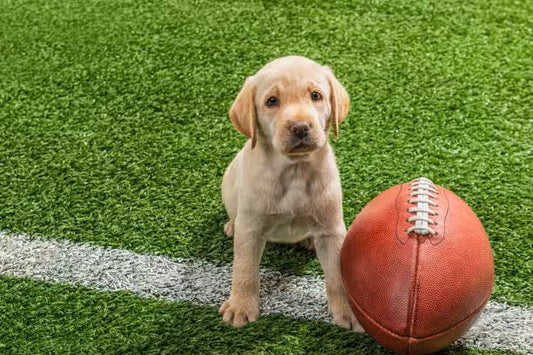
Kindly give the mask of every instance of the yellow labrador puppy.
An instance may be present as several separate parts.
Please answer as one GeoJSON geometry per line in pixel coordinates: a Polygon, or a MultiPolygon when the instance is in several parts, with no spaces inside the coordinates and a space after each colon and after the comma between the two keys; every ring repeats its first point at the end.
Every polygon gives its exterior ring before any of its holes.
{"type": "Polygon", "coordinates": [[[349,108],[349,97],[330,69],[304,57],[290,56],[277,59],[267,64],[253,76],[248,77],[230,110],[229,115],[234,126],[249,139],[228,167],[224,175],[222,185],[222,195],[229,219],[225,227],[226,235],[234,237],[234,258],[232,287],[230,297],[220,308],[223,319],[228,324],[239,327],[256,320],[259,315],[259,265],[266,241],[295,243],[307,240],[312,241],[324,272],[330,312],[337,323],[346,328],[354,330],[361,329],[347,302],[341,279],[339,253],[346,231],[343,220],[340,178],[333,153],[328,141],[328,127],[332,126],[335,135],[349,108]]]}

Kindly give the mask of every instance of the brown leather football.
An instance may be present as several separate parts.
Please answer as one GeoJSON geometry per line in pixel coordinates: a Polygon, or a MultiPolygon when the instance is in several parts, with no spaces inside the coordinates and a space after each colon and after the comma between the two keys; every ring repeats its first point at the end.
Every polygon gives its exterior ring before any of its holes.
{"type": "Polygon", "coordinates": [[[437,351],[447,346],[467,331],[484,308],[490,297],[494,279],[494,270],[492,253],[488,238],[478,218],[465,202],[449,190],[434,184],[426,178],[420,178],[391,188],[380,194],[367,204],[354,220],[347,234],[341,253],[341,268],[344,285],[353,311],[365,330],[383,346],[403,354],[423,354],[437,351]]]}

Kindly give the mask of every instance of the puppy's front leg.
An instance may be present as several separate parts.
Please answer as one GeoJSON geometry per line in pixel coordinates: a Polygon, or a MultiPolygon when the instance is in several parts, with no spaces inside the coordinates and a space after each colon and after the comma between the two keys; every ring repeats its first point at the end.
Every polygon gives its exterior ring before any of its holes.
{"type": "Polygon", "coordinates": [[[344,328],[357,332],[361,332],[363,330],[349,306],[342,281],[340,267],[340,252],[344,239],[345,233],[339,230],[339,232],[318,236],[314,238],[314,243],[317,255],[323,269],[326,283],[326,289],[328,298],[329,308],[335,322],[344,328]]]}
{"type": "Polygon", "coordinates": [[[231,293],[229,299],[224,302],[219,311],[222,315],[224,322],[235,327],[241,327],[250,322],[256,321],[259,315],[259,266],[261,258],[266,242],[257,227],[255,228],[249,223],[242,223],[238,217],[235,223],[233,276],[231,293]]]}

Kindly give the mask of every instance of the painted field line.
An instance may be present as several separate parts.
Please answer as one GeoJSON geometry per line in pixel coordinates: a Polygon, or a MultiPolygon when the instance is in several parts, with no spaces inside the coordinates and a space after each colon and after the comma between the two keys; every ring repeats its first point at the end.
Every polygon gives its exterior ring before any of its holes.
{"type": "MultiPolygon", "coordinates": [[[[11,235],[0,232],[0,275],[6,275],[89,287],[102,291],[128,290],[142,297],[155,297],[175,301],[187,301],[192,303],[219,306],[228,295],[231,281],[231,267],[215,265],[207,262],[138,254],[124,250],[107,248],[86,244],[76,244],[68,241],[48,240],[20,235],[11,235]]],[[[261,270],[262,314],[279,313],[295,318],[331,321],[327,313],[324,282],[322,278],[309,276],[286,276],[274,271],[261,270]]],[[[485,349],[497,349],[533,353],[533,307],[515,307],[490,301],[485,310],[476,323],[463,339],[458,341],[466,346],[485,349]]]]}

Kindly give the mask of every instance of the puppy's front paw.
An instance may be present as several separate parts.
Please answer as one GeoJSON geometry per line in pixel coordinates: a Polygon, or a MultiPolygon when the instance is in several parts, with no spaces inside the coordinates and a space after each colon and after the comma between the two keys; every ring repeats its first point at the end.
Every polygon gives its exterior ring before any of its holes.
{"type": "Polygon", "coordinates": [[[223,303],[219,310],[219,312],[222,316],[224,322],[229,325],[236,327],[241,327],[247,324],[247,323],[256,321],[259,315],[259,301],[252,298],[244,297],[231,297],[223,303]]]}
{"type": "Polygon", "coordinates": [[[335,322],[340,326],[348,330],[355,332],[364,332],[364,330],[356,318],[346,301],[337,301],[330,304],[330,310],[333,318],[335,322]]]}

